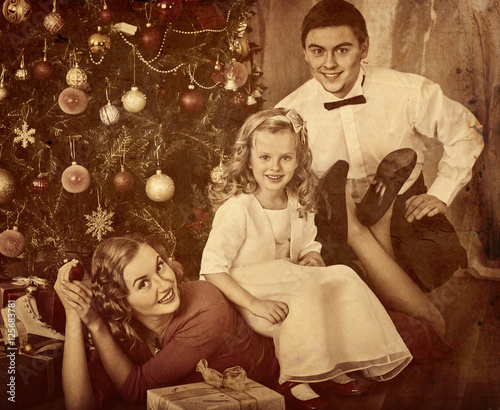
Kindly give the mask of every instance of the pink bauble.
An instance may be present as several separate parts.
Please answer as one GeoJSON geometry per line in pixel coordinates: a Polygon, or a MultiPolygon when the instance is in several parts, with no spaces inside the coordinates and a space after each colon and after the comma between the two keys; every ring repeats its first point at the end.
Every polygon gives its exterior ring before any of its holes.
{"type": "Polygon", "coordinates": [[[160,48],[162,41],[162,36],[160,32],[156,28],[152,27],[147,27],[142,33],[140,37],[140,44],[144,47],[151,50],[156,50],[160,48]]]}
{"type": "Polygon", "coordinates": [[[87,95],[84,91],[80,90],[70,87],[68,87],[60,93],[58,101],[61,109],[64,113],[75,115],[80,114],[86,110],[88,103],[88,99],[87,95]]]}
{"type": "Polygon", "coordinates": [[[4,231],[0,235],[0,253],[8,257],[14,258],[20,256],[24,252],[25,246],[25,239],[23,235],[19,232],[17,227],[12,228],[14,229],[4,231]]]}
{"type": "Polygon", "coordinates": [[[114,18],[114,14],[112,10],[110,9],[105,5],[103,9],[100,12],[100,20],[104,23],[110,23],[112,22],[114,18]]]}
{"type": "Polygon", "coordinates": [[[34,66],[33,71],[34,77],[39,80],[42,81],[48,81],[53,78],[54,73],[54,69],[53,64],[47,61],[38,61],[34,66]]]}
{"type": "Polygon", "coordinates": [[[55,12],[50,12],[52,13],[47,14],[44,19],[44,26],[47,30],[48,31],[53,34],[57,34],[62,28],[63,27],[65,22],[63,18],[59,13],[55,12]]]}
{"type": "Polygon", "coordinates": [[[181,16],[182,10],[182,0],[158,0],[157,5],[158,19],[165,21],[172,22],[176,20],[181,16]]]}
{"type": "Polygon", "coordinates": [[[199,92],[195,90],[188,90],[181,95],[179,100],[181,108],[186,111],[193,113],[198,112],[202,110],[204,105],[204,99],[203,95],[199,92]]]}
{"type": "Polygon", "coordinates": [[[132,174],[124,169],[122,167],[121,171],[116,174],[113,180],[113,184],[116,190],[120,191],[121,192],[125,192],[129,190],[133,187],[134,183],[134,179],[132,174]]]}
{"type": "Polygon", "coordinates": [[[61,180],[64,189],[71,193],[80,193],[86,190],[90,185],[90,174],[87,169],[80,165],[77,165],[76,162],[72,162],[72,165],[65,169],[62,175],[61,180]]]}

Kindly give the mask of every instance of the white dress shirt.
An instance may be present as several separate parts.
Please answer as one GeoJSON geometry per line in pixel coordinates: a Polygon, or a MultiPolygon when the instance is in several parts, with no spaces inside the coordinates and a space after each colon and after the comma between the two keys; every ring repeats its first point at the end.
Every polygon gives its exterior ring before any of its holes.
{"type": "Polygon", "coordinates": [[[354,87],[344,99],[363,94],[368,102],[360,105],[348,105],[328,111],[323,103],[340,100],[326,91],[316,79],[311,79],[278,103],[277,107],[295,108],[307,123],[308,134],[313,155],[313,170],[319,178],[338,160],[346,160],[349,164],[348,185],[355,202],[360,202],[375,174],[379,164],[388,153],[401,148],[413,148],[418,154],[417,164],[412,174],[399,193],[403,193],[415,182],[422,170],[425,150],[424,138],[437,139],[443,144],[444,152],[439,164],[437,177],[429,188],[428,193],[435,196],[448,205],[471,178],[473,166],[483,147],[482,127],[472,113],[459,103],[450,99],[443,94],[440,86],[421,76],[379,67],[364,66],[354,87]]]}

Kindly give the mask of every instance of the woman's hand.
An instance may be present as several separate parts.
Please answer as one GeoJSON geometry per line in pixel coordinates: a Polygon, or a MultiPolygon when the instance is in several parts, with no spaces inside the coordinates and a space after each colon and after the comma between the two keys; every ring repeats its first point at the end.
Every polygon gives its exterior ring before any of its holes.
{"type": "Polygon", "coordinates": [[[318,252],[312,251],[304,255],[298,262],[299,265],[304,266],[310,266],[323,267],[326,265],[325,264],[321,256],[318,252]]]}
{"type": "Polygon", "coordinates": [[[282,322],[287,316],[289,312],[289,309],[286,303],[278,301],[268,300],[264,300],[256,299],[250,304],[249,308],[250,312],[256,316],[261,317],[269,321],[273,324],[277,324],[282,322]]]}
{"type": "Polygon", "coordinates": [[[94,303],[92,291],[83,283],[79,281],[69,281],[69,273],[73,267],[77,265],[78,261],[73,260],[63,265],[59,270],[57,279],[54,288],[64,306],[67,316],[72,316],[76,314],[84,325],[88,327],[97,321],[101,318],[94,303]]]}

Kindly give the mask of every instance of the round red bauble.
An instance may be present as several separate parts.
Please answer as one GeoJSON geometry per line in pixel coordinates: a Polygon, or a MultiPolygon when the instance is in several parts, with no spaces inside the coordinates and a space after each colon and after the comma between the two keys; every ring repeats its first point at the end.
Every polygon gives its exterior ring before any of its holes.
{"type": "Polygon", "coordinates": [[[201,111],[204,105],[204,99],[203,95],[199,92],[195,90],[188,90],[181,95],[179,102],[182,109],[188,112],[194,113],[201,111]]]}
{"type": "Polygon", "coordinates": [[[71,193],[80,193],[86,190],[90,185],[90,174],[87,169],[80,165],[77,165],[76,162],[72,162],[72,165],[65,169],[62,175],[61,180],[64,189],[71,193]]]}
{"type": "Polygon", "coordinates": [[[43,194],[48,190],[49,186],[49,185],[48,181],[41,176],[36,177],[38,178],[33,179],[33,180],[30,185],[30,188],[32,192],[39,195],[43,194]]]}
{"type": "Polygon", "coordinates": [[[42,81],[48,81],[53,78],[54,73],[54,69],[53,64],[47,61],[40,61],[36,63],[35,64],[33,70],[34,77],[39,80],[42,81]]]}
{"type": "Polygon", "coordinates": [[[144,48],[155,50],[160,48],[162,41],[162,36],[156,28],[152,27],[147,27],[142,33],[140,37],[140,43],[144,48]]]}
{"type": "Polygon", "coordinates": [[[114,18],[114,14],[112,10],[110,9],[105,5],[103,9],[100,12],[100,20],[104,23],[110,23],[112,22],[114,18]]]}
{"type": "Polygon", "coordinates": [[[68,87],[60,93],[58,103],[63,112],[74,115],[80,114],[86,110],[88,103],[88,99],[87,95],[84,91],[80,90],[70,87],[68,87]]]}
{"type": "Polygon", "coordinates": [[[182,0],[161,0],[157,2],[158,19],[165,21],[172,22],[176,20],[181,16],[182,12],[182,0]]]}
{"type": "Polygon", "coordinates": [[[23,235],[19,232],[17,227],[12,228],[14,229],[4,231],[0,235],[0,253],[8,257],[14,258],[20,256],[24,252],[25,246],[25,239],[23,235]]]}
{"type": "Polygon", "coordinates": [[[116,190],[120,191],[121,192],[125,192],[129,190],[133,187],[134,183],[134,179],[132,174],[124,169],[122,167],[121,171],[116,174],[113,180],[113,184],[116,190]]]}
{"type": "Polygon", "coordinates": [[[82,264],[78,262],[77,265],[72,267],[69,273],[69,281],[74,281],[74,280],[78,281],[82,281],[84,277],[84,269],[82,264]]]}

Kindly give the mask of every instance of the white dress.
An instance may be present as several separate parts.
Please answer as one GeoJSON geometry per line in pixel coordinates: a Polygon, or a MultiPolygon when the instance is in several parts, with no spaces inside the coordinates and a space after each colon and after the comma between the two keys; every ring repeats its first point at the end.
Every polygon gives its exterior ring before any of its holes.
{"type": "MultiPolygon", "coordinates": [[[[351,268],[341,265],[326,267],[306,267],[298,265],[285,256],[290,253],[290,213],[294,211],[288,208],[284,210],[266,210],[257,217],[268,220],[275,242],[275,255],[278,259],[236,266],[230,265],[228,272],[241,286],[260,299],[269,299],[285,302],[289,308],[289,314],[281,324],[275,325],[241,308],[240,313],[252,329],[258,333],[273,338],[281,370],[280,381],[315,382],[329,380],[341,374],[357,371],[366,379],[382,381],[393,378],[408,365],[412,357],[383,306],[370,289],[351,268]]],[[[202,262],[202,274],[216,273],[221,260],[225,251],[217,239],[224,235],[224,229],[219,224],[228,224],[227,229],[235,229],[234,221],[215,218],[212,233],[215,238],[209,238],[202,262]]],[[[234,208],[227,215],[239,214],[234,208]]]]}

